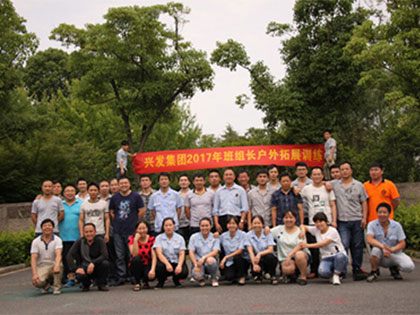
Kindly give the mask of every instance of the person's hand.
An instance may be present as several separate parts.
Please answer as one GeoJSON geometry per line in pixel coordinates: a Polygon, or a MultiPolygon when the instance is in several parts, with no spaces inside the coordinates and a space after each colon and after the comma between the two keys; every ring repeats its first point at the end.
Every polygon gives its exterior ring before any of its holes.
{"type": "Polygon", "coordinates": [[[308,248],[308,244],[305,242],[301,242],[297,245],[301,247],[299,248],[308,248]]]}
{"type": "Polygon", "coordinates": [[[261,272],[261,268],[258,264],[254,264],[253,267],[253,271],[257,273],[261,272]]]}
{"type": "Polygon", "coordinates": [[[33,275],[32,279],[32,283],[34,286],[38,285],[38,284],[40,280],[39,276],[36,274],[34,275],[33,275]]]}
{"type": "Polygon", "coordinates": [[[324,185],[327,191],[330,192],[333,190],[333,187],[331,183],[327,181],[327,182],[324,183],[324,185]]]}
{"type": "Polygon", "coordinates": [[[336,221],[335,221],[333,222],[332,222],[331,226],[335,228],[339,227],[338,226],[336,221]]]}
{"type": "Polygon", "coordinates": [[[390,249],[386,248],[383,250],[384,257],[390,258],[392,255],[392,253],[390,249]]]}
{"type": "Polygon", "coordinates": [[[76,274],[80,274],[84,275],[85,273],[84,269],[83,268],[79,268],[76,270],[76,274]]]}
{"type": "Polygon", "coordinates": [[[155,270],[150,270],[148,274],[148,276],[149,280],[153,280],[155,278],[156,274],[155,275],[155,270]]]}
{"type": "Polygon", "coordinates": [[[201,266],[195,265],[194,268],[193,273],[199,274],[199,272],[200,274],[202,270],[201,266]]]}
{"type": "Polygon", "coordinates": [[[96,266],[92,263],[91,262],[88,266],[87,271],[88,274],[92,274],[94,271],[94,267],[96,266]]]}
{"type": "Polygon", "coordinates": [[[285,260],[282,265],[284,265],[286,268],[290,263],[291,265],[292,260],[291,257],[287,256],[285,260]]]}
{"type": "Polygon", "coordinates": [[[217,232],[222,233],[223,230],[220,224],[218,223],[217,222],[216,227],[217,232]]]}
{"type": "Polygon", "coordinates": [[[293,191],[295,195],[299,195],[301,191],[302,190],[297,187],[298,186],[293,186],[293,191]]]}
{"type": "Polygon", "coordinates": [[[364,219],[361,220],[360,228],[361,227],[363,229],[365,229],[367,224],[366,221],[365,217],[364,219]]]}
{"type": "Polygon", "coordinates": [[[182,266],[178,265],[177,266],[175,269],[175,275],[179,275],[182,271],[182,266]]]}
{"type": "Polygon", "coordinates": [[[220,235],[219,232],[215,232],[214,234],[213,232],[213,237],[215,238],[219,238],[220,235]]]}
{"type": "Polygon", "coordinates": [[[253,262],[255,263],[253,264],[259,264],[261,257],[261,255],[257,254],[254,258],[253,262]]]}
{"type": "Polygon", "coordinates": [[[124,169],[120,169],[121,175],[124,175],[125,174],[125,170],[124,169]]]}
{"type": "Polygon", "coordinates": [[[226,261],[227,261],[226,257],[224,257],[221,261],[219,265],[220,270],[221,269],[224,269],[226,261]]]}
{"type": "Polygon", "coordinates": [[[170,273],[173,272],[173,266],[172,265],[168,263],[166,266],[166,270],[170,273]]]}
{"type": "Polygon", "coordinates": [[[264,234],[267,235],[271,233],[271,230],[267,225],[264,229],[264,234]]]}
{"type": "Polygon", "coordinates": [[[305,229],[303,228],[301,228],[301,230],[298,236],[300,239],[304,239],[305,235],[305,229]]]}
{"type": "Polygon", "coordinates": [[[328,156],[327,161],[331,163],[332,161],[332,157],[330,156],[328,156]]]}
{"type": "Polygon", "coordinates": [[[109,235],[105,234],[104,239],[105,243],[108,243],[109,241],[109,235]]]}
{"type": "Polygon", "coordinates": [[[53,273],[56,274],[60,273],[61,269],[59,264],[55,264],[53,269],[53,273]]]}
{"type": "Polygon", "coordinates": [[[200,266],[202,266],[205,262],[205,258],[203,257],[201,258],[197,261],[197,265],[200,266]]]}
{"type": "Polygon", "coordinates": [[[238,226],[239,229],[242,230],[244,229],[244,222],[240,222],[238,226]]]}

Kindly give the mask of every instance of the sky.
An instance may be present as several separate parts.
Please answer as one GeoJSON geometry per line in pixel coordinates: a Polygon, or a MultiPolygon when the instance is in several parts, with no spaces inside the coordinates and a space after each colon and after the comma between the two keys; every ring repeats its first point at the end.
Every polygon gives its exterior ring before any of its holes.
{"type": "MultiPolygon", "coordinates": [[[[190,14],[186,17],[189,22],[182,27],[181,31],[184,38],[192,43],[194,48],[206,51],[209,56],[216,47],[216,41],[224,42],[231,38],[243,44],[252,62],[262,60],[270,68],[271,72],[277,79],[281,79],[286,71],[278,50],[281,46],[280,39],[265,34],[268,22],[291,23],[293,18],[293,10],[294,0],[237,0],[233,1],[225,0],[178,0],[191,9],[190,14]]],[[[244,109],[240,109],[235,103],[236,96],[242,94],[252,95],[249,88],[249,75],[247,71],[239,69],[235,72],[213,65],[215,73],[213,90],[198,93],[190,100],[186,101],[190,106],[191,111],[204,134],[214,134],[219,137],[229,123],[238,133],[243,134],[250,128],[263,128],[263,118],[264,114],[256,109],[251,101],[244,109]]],[[[44,50],[50,47],[62,48],[59,42],[48,40],[51,30],[62,23],[73,24],[82,29],[86,23],[100,23],[104,21],[103,16],[110,7],[129,6],[135,5],[144,6],[167,3],[168,1],[138,0],[12,0],[18,14],[26,19],[27,30],[36,34],[40,42],[38,50],[44,50]]]]}

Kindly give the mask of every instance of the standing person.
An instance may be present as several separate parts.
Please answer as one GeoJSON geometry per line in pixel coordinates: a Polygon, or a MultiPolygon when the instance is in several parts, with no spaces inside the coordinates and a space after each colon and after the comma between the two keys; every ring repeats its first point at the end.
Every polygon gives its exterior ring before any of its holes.
{"type": "Polygon", "coordinates": [[[237,180],[239,185],[248,193],[251,189],[255,188],[255,186],[251,184],[249,184],[250,180],[250,178],[249,174],[247,170],[240,170],[237,174],[237,180]]]}
{"type": "Polygon", "coordinates": [[[316,226],[303,226],[306,232],[308,232],[315,236],[317,242],[313,244],[309,244],[305,242],[299,243],[300,248],[319,248],[321,255],[321,262],[318,271],[319,275],[323,278],[331,278],[332,285],[341,285],[340,277],[346,274],[348,259],[345,249],[341,241],[340,236],[336,229],[328,225],[328,220],[325,213],[318,213],[312,218],[316,226]]]}
{"type": "Polygon", "coordinates": [[[185,251],[186,249],[185,242],[182,236],[175,232],[175,222],[173,218],[169,217],[163,220],[162,225],[162,233],[157,236],[153,247],[156,251],[157,259],[158,257],[156,268],[156,276],[158,281],[156,289],[162,289],[167,278],[172,275],[172,279],[176,287],[181,286],[180,280],[185,279],[188,275],[188,268],[185,262],[185,251]]]}
{"type": "Polygon", "coordinates": [[[64,267],[63,281],[69,280],[65,283],[65,287],[71,287],[75,285],[74,274],[70,272],[69,267],[67,263],[66,256],[70,250],[75,241],[80,238],[80,232],[78,226],[79,219],[80,213],[80,208],[83,202],[75,197],[76,193],[76,187],[71,184],[69,184],[64,187],[64,195],[65,199],[63,203],[64,207],[64,218],[59,224],[59,235],[63,243],[62,259],[64,267]]]}
{"type": "Polygon", "coordinates": [[[183,204],[180,195],[169,187],[170,181],[170,177],[168,173],[163,172],[159,174],[158,179],[159,184],[160,188],[157,192],[153,194],[151,198],[148,206],[152,212],[155,219],[154,226],[154,231],[161,231],[162,227],[162,223],[165,218],[170,217],[174,219],[175,225],[175,230],[178,230],[179,226],[179,218],[183,204]]]}
{"type": "Polygon", "coordinates": [[[181,198],[183,205],[181,209],[179,220],[179,228],[178,233],[182,236],[183,236],[185,241],[187,241],[191,235],[190,230],[190,226],[188,217],[186,215],[185,206],[185,202],[187,195],[190,191],[189,187],[191,183],[189,178],[187,174],[182,174],[179,178],[178,183],[180,187],[181,188],[179,192],[178,192],[181,198]]]}
{"type": "Polygon", "coordinates": [[[333,137],[332,139],[331,131],[329,130],[325,130],[323,134],[326,141],[324,144],[324,161],[325,159],[324,168],[325,179],[330,180],[331,178],[330,171],[329,167],[335,163],[337,156],[337,146],[336,141],[333,137]]]}
{"type": "Polygon", "coordinates": [[[382,266],[390,268],[391,274],[396,280],[402,280],[402,277],[399,271],[410,272],[414,270],[415,266],[411,258],[404,253],[403,250],[406,246],[406,238],[401,224],[391,219],[390,218],[392,208],[390,204],[386,203],[380,203],[377,207],[377,214],[378,218],[368,224],[367,241],[373,248],[372,248],[370,260],[371,266],[371,271],[367,279],[368,282],[372,282],[377,279],[378,274],[377,270],[379,266],[382,266]]]}
{"type": "Polygon", "coordinates": [[[88,186],[89,199],[81,204],[80,210],[79,225],[80,235],[83,236],[83,228],[86,223],[93,223],[95,226],[95,232],[97,236],[104,238],[106,244],[109,240],[110,230],[110,221],[109,210],[107,201],[98,198],[99,194],[99,186],[95,183],[90,183],[88,186]]]}
{"type": "Polygon", "coordinates": [[[224,232],[227,230],[226,224],[227,216],[230,215],[236,216],[240,218],[239,228],[243,230],[249,206],[248,205],[247,195],[244,189],[235,183],[235,174],[232,168],[227,168],[224,173],[223,177],[225,185],[216,192],[214,201],[213,216],[216,229],[219,233],[224,232]]]}
{"type": "Polygon", "coordinates": [[[264,221],[262,217],[258,215],[253,217],[251,222],[252,230],[248,232],[244,244],[247,249],[249,254],[249,258],[252,266],[251,272],[256,282],[261,284],[262,280],[262,276],[263,272],[269,275],[272,284],[278,284],[278,280],[275,276],[275,271],[277,263],[277,259],[274,255],[274,246],[275,244],[271,233],[265,234],[263,231],[264,225],[264,221]]]}
{"type": "Polygon", "coordinates": [[[143,218],[137,222],[136,227],[135,234],[129,237],[129,243],[128,245],[131,253],[130,270],[135,279],[135,284],[134,291],[141,291],[141,282],[143,282],[143,288],[146,289],[150,288],[148,281],[154,279],[156,275],[156,265],[157,261],[156,254],[153,248],[155,241],[155,237],[149,234],[149,225],[143,218]]]}
{"type": "Polygon", "coordinates": [[[303,205],[302,207],[303,202],[301,196],[295,193],[291,185],[292,180],[290,174],[286,173],[282,173],[280,176],[280,180],[281,188],[273,193],[271,200],[271,207],[273,227],[283,223],[282,219],[285,211],[290,210],[294,211],[297,215],[297,226],[303,225],[304,220],[303,205]]]}
{"type": "Polygon", "coordinates": [[[76,184],[79,192],[77,193],[76,198],[77,198],[83,201],[87,201],[89,199],[89,195],[87,191],[88,185],[88,183],[86,179],[81,177],[81,178],[78,179],[76,184]]]}
{"type": "Polygon", "coordinates": [[[58,223],[64,219],[64,208],[63,203],[61,199],[53,195],[53,184],[51,180],[44,180],[41,187],[43,195],[39,199],[35,199],[32,204],[31,215],[32,221],[35,226],[35,238],[42,234],[42,230],[40,224],[43,220],[47,219],[51,219],[54,223],[54,233],[58,235],[58,223]]]}
{"type": "Polygon", "coordinates": [[[196,233],[200,231],[199,223],[201,219],[207,217],[211,217],[214,202],[214,198],[215,194],[213,190],[205,188],[205,178],[203,174],[195,174],[193,177],[193,181],[194,189],[187,194],[184,203],[186,216],[190,221],[190,234],[196,233]]]}
{"type": "Polygon", "coordinates": [[[124,284],[127,273],[127,263],[130,256],[129,248],[127,244],[129,236],[133,234],[135,230],[135,226],[140,216],[139,214],[145,211],[142,197],[138,193],[131,191],[131,184],[128,178],[122,177],[119,181],[119,192],[112,196],[110,200],[109,208],[113,223],[113,232],[114,244],[116,255],[116,266],[118,278],[116,285],[120,285],[124,284]]]}
{"type": "Polygon", "coordinates": [[[248,192],[248,202],[249,206],[248,219],[248,230],[251,230],[251,225],[250,223],[253,216],[258,215],[262,216],[266,225],[270,227],[274,225],[272,224],[271,211],[271,201],[272,195],[275,191],[276,188],[268,187],[269,175],[266,170],[261,169],[257,171],[256,176],[256,180],[259,185],[248,192]]]}
{"type": "Polygon", "coordinates": [[[117,173],[117,177],[118,181],[122,176],[127,176],[127,160],[129,156],[131,158],[135,156],[135,154],[132,154],[128,152],[128,150],[129,146],[128,141],[122,141],[121,143],[121,147],[117,152],[116,156],[116,160],[117,166],[116,165],[117,173]]]}
{"type": "Polygon", "coordinates": [[[56,196],[63,200],[64,200],[64,197],[62,195],[63,187],[61,182],[57,180],[54,180],[53,183],[53,192],[54,196],[56,196]]]}
{"type": "Polygon", "coordinates": [[[119,186],[118,179],[114,178],[110,180],[110,188],[111,194],[112,196],[119,192],[119,186]]]}
{"type": "Polygon", "coordinates": [[[330,172],[332,181],[333,180],[340,180],[341,178],[340,168],[338,164],[334,164],[330,166],[330,172]]]}
{"type": "Polygon", "coordinates": [[[273,164],[271,166],[270,164],[267,168],[269,175],[269,182],[267,185],[270,189],[270,187],[275,189],[276,190],[280,189],[281,187],[281,185],[279,181],[279,171],[277,166],[273,164]]]}
{"type": "MultiPolygon", "coordinates": [[[[308,172],[308,168],[306,163],[304,162],[297,162],[295,165],[295,172],[297,176],[297,177],[291,184],[292,187],[297,187],[300,193],[304,187],[312,184],[312,179],[308,178],[307,176],[308,172]]],[[[308,225],[308,205],[304,198],[303,199],[304,223],[308,225]]],[[[297,192],[296,188],[294,191],[297,192]]]]}
{"type": "Polygon", "coordinates": [[[212,225],[210,218],[204,218],[200,220],[200,232],[194,233],[189,240],[189,255],[192,265],[192,275],[193,279],[199,282],[200,286],[205,286],[205,274],[210,275],[212,286],[215,287],[219,286],[217,278],[218,262],[216,256],[220,250],[220,240],[214,237],[211,231],[212,225]]]}
{"type": "Polygon", "coordinates": [[[93,223],[86,223],[83,228],[83,236],[76,241],[70,250],[66,258],[71,271],[75,272],[76,278],[82,285],[82,291],[89,291],[92,281],[96,281],[97,286],[99,291],[109,291],[106,283],[109,269],[108,256],[106,245],[102,237],[97,236],[95,226],[93,223]]]}
{"type": "Polygon", "coordinates": [[[383,178],[384,171],[383,170],[383,165],[375,162],[371,164],[369,170],[370,180],[364,183],[364,187],[368,196],[368,222],[378,219],[376,210],[378,205],[381,203],[387,203],[391,206],[390,219],[394,220],[394,211],[398,206],[400,202],[400,196],[397,188],[393,182],[389,180],[383,178]]]}
{"type": "MultiPolygon", "coordinates": [[[[308,186],[305,186],[301,192],[301,195],[307,206],[308,210],[308,225],[314,226],[313,218],[315,214],[321,212],[326,214],[328,220],[331,224],[332,227],[337,228],[337,211],[335,202],[336,198],[333,191],[328,192],[323,183],[323,173],[321,167],[314,167],[311,172],[311,176],[313,183],[308,186]]],[[[320,261],[319,260],[319,248],[311,248],[310,250],[312,258],[311,267],[311,273],[308,278],[312,278],[316,276],[320,261]]],[[[308,243],[316,243],[315,237],[311,234],[307,232],[308,243]]]]}
{"type": "Polygon", "coordinates": [[[110,191],[110,186],[108,181],[106,180],[101,180],[99,184],[99,199],[103,200],[107,202],[107,204],[109,204],[109,200],[111,196],[110,191]]]}
{"type": "Polygon", "coordinates": [[[152,212],[149,207],[149,203],[151,196],[157,191],[151,187],[152,183],[152,179],[151,175],[147,174],[142,174],[140,177],[140,188],[139,193],[143,199],[143,200],[145,207],[145,214],[143,218],[145,219],[148,224],[150,228],[149,233],[151,235],[156,236],[159,231],[155,231],[154,228],[154,218],[152,212]]]}
{"type": "Polygon", "coordinates": [[[220,262],[219,267],[226,280],[231,281],[237,280],[239,285],[245,285],[245,276],[249,267],[249,263],[245,258],[249,258],[244,245],[246,237],[246,233],[238,229],[239,221],[237,217],[229,216],[227,219],[227,229],[229,230],[220,235],[220,245],[225,255],[220,262]]]}
{"type": "Polygon", "coordinates": [[[40,224],[40,226],[42,233],[32,241],[31,248],[31,258],[32,284],[36,287],[42,289],[43,294],[48,293],[50,286],[50,281],[53,277],[53,286],[54,290],[52,294],[57,295],[61,294],[61,282],[62,266],[61,262],[62,256],[62,242],[60,238],[53,234],[54,226],[55,224],[53,220],[46,218],[40,224]]]}
{"type": "Polygon", "coordinates": [[[357,281],[366,279],[367,275],[363,273],[361,269],[363,260],[364,234],[363,230],[365,229],[367,222],[367,195],[363,184],[352,177],[352,164],[349,162],[344,162],[340,164],[341,180],[331,181],[336,198],[338,218],[338,229],[341,239],[346,251],[350,250],[352,258],[353,279],[357,281]]]}
{"type": "Polygon", "coordinates": [[[215,193],[222,187],[220,183],[221,181],[221,176],[220,172],[216,169],[213,169],[209,171],[208,176],[208,180],[210,184],[209,188],[215,193]]]}
{"type": "MultiPolygon", "coordinates": [[[[110,231],[110,239],[107,245],[108,254],[110,266],[109,276],[108,283],[109,286],[114,286],[117,284],[118,278],[117,280],[116,263],[116,255],[114,243],[113,223],[112,220],[113,220],[111,214],[110,215],[111,222],[110,231]]],[[[108,200],[108,207],[109,209],[110,198],[119,192],[119,188],[118,179],[114,178],[110,180],[109,184],[111,195],[111,196],[108,200]]]]}

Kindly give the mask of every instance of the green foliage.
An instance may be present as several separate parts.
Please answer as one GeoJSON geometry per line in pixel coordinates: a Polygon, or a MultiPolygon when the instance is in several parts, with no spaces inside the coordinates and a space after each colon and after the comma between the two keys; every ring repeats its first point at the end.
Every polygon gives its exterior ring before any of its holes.
{"type": "Polygon", "coordinates": [[[420,250],[420,203],[412,204],[407,207],[404,203],[398,207],[395,212],[395,220],[402,224],[406,237],[407,247],[416,250],[420,250]]]}
{"type": "Polygon", "coordinates": [[[32,226],[28,231],[12,232],[0,232],[0,266],[7,266],[17,264],[25,263],[26,265],[30,265],[30,251],[31,243],[34,238],[34,229],[32,226]]]}

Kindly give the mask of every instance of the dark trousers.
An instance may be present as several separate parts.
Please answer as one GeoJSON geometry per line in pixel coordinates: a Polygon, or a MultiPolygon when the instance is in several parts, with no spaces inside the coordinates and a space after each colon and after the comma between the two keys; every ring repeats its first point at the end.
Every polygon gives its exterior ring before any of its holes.
{"type": "Polygon", "coordinates": [[[64,243],[63,241],[62,259],[64,270],[62,278],[62,281],[66,281],[67,280],[67,276],[70,272],[70,270],[67,261],[67,255],[71,248],[74,243],[73,241],[69,242],[65,241],[64,243]]]}
{"type": "Polygon", "coordinates": [[[108,272],[109,266],[109,261],[105,260],[98,264],[95,264],[94,272],[91,274],[87,274],[87,266],[80,267],[84,269],[85,273],[86,274],[80,274],[76,273],[76,278],[81,284],[82,282],[83,287],[89,287],[92,281],[96,280],[97,285],[100,286],[106,285],[107,281],[108,272]]]}
{"type": "Polygon", "coordinates": [[[166,267],[163,263],[158,260],[157,262],[156,269],[156,277],[158,280],[158,284],[163,284],[165,281],[167,277],[172,276],[173,280],[175,284],[179,283],[179,280],[187,278],[188,274],[188,268],[185,262],[182,266],[182,270],[180,274],[176,275],[175,274],[175,268],[177,267],[177,263],[171,263],[173,270],[172,272],[167,272],[166,267]]]}
{"type": "Polygon", "coordinates": [[[273,277],[275,276],[277,263],[278,262],[276,257],[272,254],[268,254],[266,255],[261,257],[259,264],[262,270],[262,272],[260,272],[256,273],[253,269],[251,264],[251,272],[254,277],[257,276],[262,276],[262,273],[264,272],[268,272],[272,278],[273,277]]]}
{"type": "Polygon", "coordinates": [[[352,266],[353,272],[359,272],[362,265],[363,259],[364,236],[364,232],[360,225],[362,220],[357,220],[355,221],[338,221],[338,230],[343,244],[347,252],[350,250],[352,259],[352,266]]]}
{"type": "MultiPolygon", "coordinates": [[[[311,273],[319,274],[318,273],[318,269],[320,262],[320,253],[319,248],[310,248],[311,258],[311,263],[310,267],[311,273]]],[[[308,244],[318,243],[317,242],[315,236],[314,236],[310,233],[306,233],[306,236],[308,244]]]]}
{"type": "MultiPolygon", "coordinates": [[[[227,225],[227,221],[228,215],[218,216],[218,221],[221,226],[223,231],[221,232],[225,232],[228,231],[227,225]]],[[[240,221],[241,217],[242,216],[236,216],[240,221]]]]}
{"type": "Polygon", "coordinates": [[[118,278],[116,268],[116,256],[114,242],[114,237],[112,236],[110,236],[109,241],[106,245],[107,245],[108,256],[109,266],[109,271],[108,275],[109,279],[116,279],[118,278]]]}
{"type": "Polygon", "coordinates": [[[240,256],[242,255],[237,255],[233,257],[233,264],[228,267],[226,267],[222,269],[222,273],[225,277],[226,280],[231,281],[243,277],[245,277],[247,271],[249,267],[249,262],[240,256]]]}
{"type": "Polygon", "coordinates": [[[148,274],[151,268],[151,264],[144,264],[142,259],[138,255],[131,260],[131,262],[130,271],[132,276],[134,276],[136,283],[137,284],[139,284],[142,279],[145,283],[149,281],[148,274]]]}
{"type": "Polygon", "coordinates": [[[191,235],[190,229],[189,225],[188,227],[182,227],[182,228],[180,227],[177,232],[184,238],[185,242],[189,242],[188,241],[191,235]]]}
{"type": "Polygon", "coordinates": [[[200,228],[198,227],[190,227],[190,237],[193,233],[194,234],[198,232],[200,232],[200,228]]]}
{"type": "Polygon", "coordinates": [[[128,246],[128,236],[115,233],[114,234],[114,244],[116,256],[116,268],[117,274],[119,279],[125,279],[127,276],[127,265],[130,255],[129,249],[128,246]]]}

